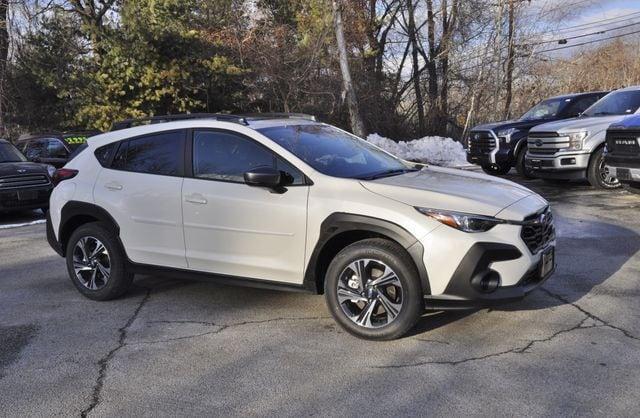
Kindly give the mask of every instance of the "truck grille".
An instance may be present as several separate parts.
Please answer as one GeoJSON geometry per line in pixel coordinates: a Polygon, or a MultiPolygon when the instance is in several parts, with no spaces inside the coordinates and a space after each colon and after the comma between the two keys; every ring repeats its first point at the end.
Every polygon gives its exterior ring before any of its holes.
{"type": "Polygon", "coordinates": [[[530,216],[525,219],[526,224],[522,226],[521,237],[532,254],[536,254],[550,242],[555,239],[555,229],[553,221],[553,216],[548,207],[541,213],[535,214],[530,216]]]}
{"type": "Polygon", "coordinates": [[[0,190],[4,190],[24,188],[28,188],[46,186],[50,185],[49,179],[46,175],[42,174],[31,174],[25,175],[11,176],[0,178],[0,190]]]}
{"type": "Polygon", "coordinates": [[[491,153],[497,146],[496,140],[491,131],[471,131],[469,138],[469,153],[474,156],[485,156],[491,153]]]}
{"type": "Polygon", "coordinates": [[[608,154],[626,156],[640,156],[640,131],[608,131],[606,138],[607,148],[608,154]]]}
{"type": "Polygon", "coordinates": [[[540,155],[547,156],[556,154],[560,149],[568,147],[569,143],[569,137],[561,137],[555,132],[535,132],[529,134],[527,141],[528,152],[532,155],[540,155]]]}

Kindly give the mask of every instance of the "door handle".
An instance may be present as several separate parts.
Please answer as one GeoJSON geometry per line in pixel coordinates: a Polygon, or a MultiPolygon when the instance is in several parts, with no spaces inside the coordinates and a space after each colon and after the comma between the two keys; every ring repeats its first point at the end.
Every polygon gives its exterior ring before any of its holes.
{"type": "Polygon", "coordinates": [[[124,187],[120,184],[115,182],[110,182],[106,184],[105,183],[105,188],[115,191],[124,189],[122,188],[124,187]]]}
{"type": "Polygon", "coordinates": [[[200,194],[194,194],[186,196],[185,197],[185,201],[195,204],[206,204],[208,203],[206,199],[200,194]]]}

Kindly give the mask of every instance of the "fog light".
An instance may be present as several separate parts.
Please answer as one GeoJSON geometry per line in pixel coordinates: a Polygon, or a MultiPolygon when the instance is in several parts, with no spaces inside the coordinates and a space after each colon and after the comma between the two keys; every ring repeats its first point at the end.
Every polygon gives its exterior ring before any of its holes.
{"type": "Polygon", "coordinates": [[[474,277],[471,282],[472,286],[478,291],[484,293],[490,293],[496,290],[500,284],[500,275],[495,271],[489,270],[474,277]]]}
{"type": "Polygon", "coordinates": [[[562,159],[561,160],[561,165],[575,165],[576,163],[576,159],[574,158],[564,158],[562,159]]]}

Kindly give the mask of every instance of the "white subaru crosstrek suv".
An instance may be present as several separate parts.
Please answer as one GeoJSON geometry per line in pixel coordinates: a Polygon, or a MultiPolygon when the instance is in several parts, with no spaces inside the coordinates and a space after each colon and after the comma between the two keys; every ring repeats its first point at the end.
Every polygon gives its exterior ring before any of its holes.
{"type": "MultiPolygon", "coordinates": [[[[124,294],[136,273],[156,274],[324,294],[331,314],[342,327],[356,336],[372,339],[394,339],[410,330],[425,310],[471,308],[520,299],[548,278],[554,269],[555,230],[548,203],[542,197],[515,183],[482,174],[431,166],[418,166],[399,159],[361,139],[335,127],[298,115],[252,116],[204,115],[196,116],[151,118],[151,123],[94,136],[66,166],[56,172],[46,227],[49,244],[66,259],[70,278],[80,292],[93,300],[109,300],[124,294]]],[[[127,127],[137,122],[126,121],[117,127],[127,127]]]]}

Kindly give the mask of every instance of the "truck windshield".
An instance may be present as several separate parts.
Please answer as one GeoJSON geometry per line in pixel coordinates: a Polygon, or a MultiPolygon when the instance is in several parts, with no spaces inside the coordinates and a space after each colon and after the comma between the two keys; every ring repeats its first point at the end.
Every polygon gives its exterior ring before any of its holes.
{"type": "Polygon", "coordinates": [[[520,119],[521,121],[535,120],[548,119],[556,117],[564,108],[569,102],[565,99],[561,98],[555,98],[542,101],[525,113],[520,119]]]}
{"type": "Polygon", "coordinates": [[[19,162],[24,162],[28,160],[11,144],[7,143],[0,143],[0,163],[19,162]]]}
{"type": "Polygon", "coordinates": [[[402,174],[416,169],[365,141],[330,125],[318,124],[310,124],[306,125],[291,125],[263,128],[258,130],[263,134],[292,153],[318,171],[324,174],[336,177],[366,179],[372,179],[402,174]]]}
{"type": "Polygon", "coordinates": [[[636,90],[634,91],[623,91],[613,92],[607,95],[583,112],[583,116],[587,117],[613,115],[623,115],[632,114],[636,112],[640,106],[640,90],[636,90]]]}

